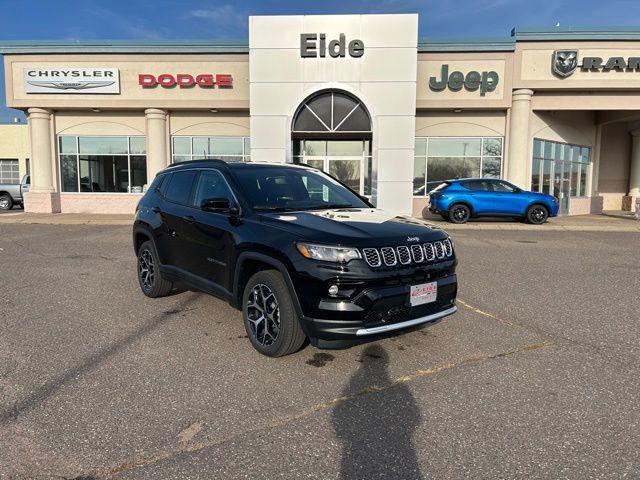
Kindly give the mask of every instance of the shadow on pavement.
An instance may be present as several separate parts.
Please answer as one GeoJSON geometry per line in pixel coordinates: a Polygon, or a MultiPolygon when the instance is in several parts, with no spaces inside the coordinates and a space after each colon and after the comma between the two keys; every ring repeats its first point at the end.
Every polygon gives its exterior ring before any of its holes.
{"type": "Polygon", "coordinates": [[[381,346],[373,344],[367,347],[362,353],[360,369],[354,373],[346,387],[342,392],[342,396],[350,398],[333,409],[332,418],[335,431],[343,445],[340,474],[340,478],[345,479],[385,478],[392,479],[423,479],[412,441],[412,436],[421,419],[420,411],[407,385],[402,383],[377,394],[364,396],[379,387],[388,386],[392,381],[387,370],[389,359],[387,352],[381,346]]]}
{"type": "Polygon", "coordinates": [[[199,294],[194,293],[177,304],[175,308],[161,313],[151,318],[132,332],[119,340],[101,349],[78,364],[38,388],[25,398],[12,406],[0,409],[0,427],[16,420],[21,415],[30,411],[39,406],[63,388],[80,377],[89,374],[111,358],[161,326],[174,315],[186,309],[199,299],[199,294]]]}

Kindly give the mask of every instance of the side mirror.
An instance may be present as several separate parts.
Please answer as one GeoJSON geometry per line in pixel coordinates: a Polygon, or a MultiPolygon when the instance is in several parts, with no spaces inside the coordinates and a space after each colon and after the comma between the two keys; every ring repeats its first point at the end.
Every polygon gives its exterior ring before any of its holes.
{"type": "MultiPolygon", "coordinates": [[[[232,208],[230,202],[228,198],[210,198],[201,200],[200,209],[207,212],[222,213],[230,213],[232,208]]],[[[237,211],[237,207],[233,208],[237,211]]]]}
{"type": "Polygon", "coordinates": [[[515,187],[513,191],[513,193],[521,193],[522,191],[522,189],[518,187],[515,187]]]}

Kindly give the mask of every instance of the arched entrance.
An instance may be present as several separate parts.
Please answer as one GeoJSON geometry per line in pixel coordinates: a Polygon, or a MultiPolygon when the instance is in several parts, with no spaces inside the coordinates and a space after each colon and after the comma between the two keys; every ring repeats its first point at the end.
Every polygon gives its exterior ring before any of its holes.
{"type": "Polygon", "coordinates": [[[296,111],[292,125],[293,158],[295,163],[304,163],[327,172],[340,180],[355,191],[363,195],[371,195],[371,150],[372,130],[370,114],[360,100],[344,91],[332,90],[317,93],[306,99],[296,111]]]}

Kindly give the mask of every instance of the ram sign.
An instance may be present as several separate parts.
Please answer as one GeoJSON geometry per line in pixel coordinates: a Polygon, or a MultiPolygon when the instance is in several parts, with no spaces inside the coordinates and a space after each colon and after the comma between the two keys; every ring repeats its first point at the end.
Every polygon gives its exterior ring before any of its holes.
{"type": "Polygon", "coordinates": [[[80,68],[71,67],[67,68],[62,67],[53,69],[24,68],[24,87],[25,93],[92,94],[120,94],[119,70],[115,68],[90,67],[80,68]]]}

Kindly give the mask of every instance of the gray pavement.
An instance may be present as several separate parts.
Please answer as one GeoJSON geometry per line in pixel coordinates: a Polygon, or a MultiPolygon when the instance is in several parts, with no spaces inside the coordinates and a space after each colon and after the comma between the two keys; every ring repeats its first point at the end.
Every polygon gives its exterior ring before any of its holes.
{"type": "Polygon", "coordinates": [[[267,359],[254,352],[246,339],[239,313],[215,298],[189,290],[157,301],[145,298],[138,289],[128,227],[115,225],[38,225],[0,224],[0,271],[4,288],[0,309],[0,478],[120,478],[124,479],[233,478],[631,478],[640,477],[640,356],[639,299],[640,236],[633,232],[451,230],[460,260],[460,312],[438,323],[397,336],[345,350],[329,351],[309,347],[282,359],[267,359]]]}

